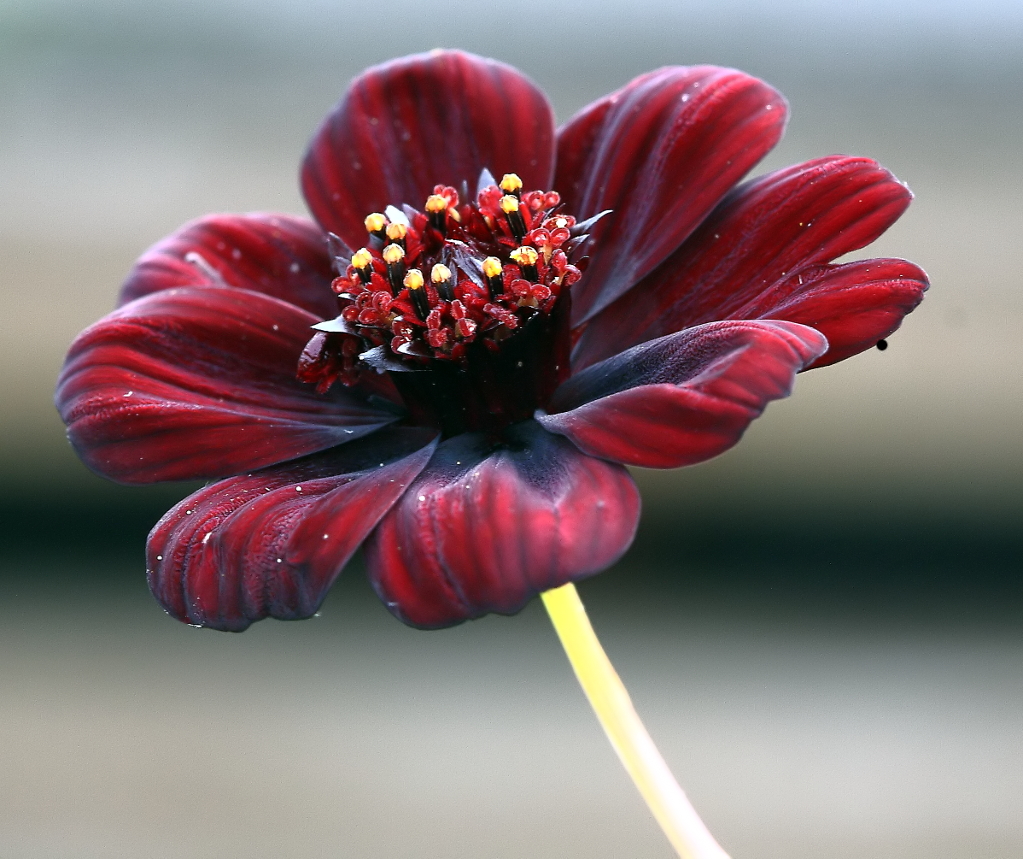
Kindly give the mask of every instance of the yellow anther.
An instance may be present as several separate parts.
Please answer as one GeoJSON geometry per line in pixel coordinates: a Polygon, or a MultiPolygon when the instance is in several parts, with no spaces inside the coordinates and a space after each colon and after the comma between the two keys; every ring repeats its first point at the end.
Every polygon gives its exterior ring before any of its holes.
{"type": "Polygon", "coordinates": [[[482,264],[482,270],[484,274],[487,288],[490,299],[494,301],[504,292],[503,275],[503,266],[499,259],[495,257],[486,257],[482,264]]]}
{"type": "Polygon", "coordinates": [[[511,252],[510,256],[512,260],[521,266],[535,266],[539,256],[536,250],[530,246],[523,246],[511,252]]]}
{"type": "Polygon", "coordinates": [[[500,261],[494,257],[488,257],[483,260],[482,267],[484,275],[488,278],[499,277],[502,273],[503,267],[500,261]]]}
{"type": "Polygon", "coordinates": [[[372,265],[372,256],[368,249],[362,248],[354,253],[351,260],[353,267],[358,270],[361,269],[365,269],[372,265]]]}
{"type": "Polygon", "coordinates": [[[427,212],[434,214],[444,212],[448,207],[448,201],[443,195],[435,194],[428,197],[425,207],[427,212]]]}
{"type": "Polygon", "coordinates": [[[520,207],[519,201],[514,195],[507,194],[501,198],[500,203],[501,210],[507,215],[518,212],[520,207]]]}
{"type": "Polygon", "coordinates": [[[389,265],[393,265],[402,261],[405,256],[405,251],[398,245],[393,243],[386,246],[382,252],[382,256],[385,262],[389,265]]]}
{"type": "Polygon", "coordinates": [[[365,218],[364,223],[368,232],[377,234],[383,231],[388,222],[387,218],[382,213],[372,213],[365,218]]]}
{"type": "Polygon", "coordinates": [[[536,283],[539,276],[537,266],[539,255],[533,247],[529,246],[523,246],[511,252],[510,256],[513,261],[519,265],[523,277],[528,281],[536,283]]]}
{"type": "Polygon", "coordinates": [[[386,237],[392,242],[400,242],[405,239],[407,232],[407,228],[403,223],[392,222],[387,225],[386,230],[386,237]]]}
{"type": "Polygon", "coordinates": [[[505,194],[516,195],[520,192],[523,186],[522,181],[518,175],[513,173],[509,173],[504,175],[500,183],[499,187],[505,194]]]}
{"type": "Polygon", "coordinates": [[[452,282],[452,272],[447,266],[438,263],[433,266],[431,272],[431,280],[435,287],[440,298],[446,301],[453,301],[455,298],[454,285],[452,282]]]}
{"type": "Polygon", "coordinates": [[[423,288],[424,284],[424,278],[422,272],[418,269],[410,269],[405,275],[403,281],[404,286],[410,290],[418,290],[423,288]]]}
{"type": "Polygon", "coordinates": [[[410,269],[403,278],[403,284],[406,288],[415,313],[421,321],[426,321],[431,311],[429,298],[424,287],[424,278],[422,272],[418,269],[410,269]]]}

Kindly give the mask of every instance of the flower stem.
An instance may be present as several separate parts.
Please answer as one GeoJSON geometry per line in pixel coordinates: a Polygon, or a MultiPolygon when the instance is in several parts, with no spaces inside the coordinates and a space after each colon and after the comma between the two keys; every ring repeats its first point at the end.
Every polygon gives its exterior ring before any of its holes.
{"type": "Polygon", "coordinates": [[[684,859],[728,859],[727,854],[717,843],[697,814],[667,766],[635,711],[628,693],[597,639],[575,587],[570,583],[541,594],[544,604],[576,675],[609,740],[660,826],[680,857],[684,859]]]}

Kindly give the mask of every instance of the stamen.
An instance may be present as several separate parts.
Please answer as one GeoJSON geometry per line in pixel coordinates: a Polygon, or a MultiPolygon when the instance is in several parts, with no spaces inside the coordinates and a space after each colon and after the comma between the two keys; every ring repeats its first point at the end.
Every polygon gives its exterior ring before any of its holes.
{"type": "Polygon", "coordinates": [[[515,196],[516,198],[520,198],[523,185],[522,181],[518,175],[514,173],[510,173],[504,175],[499,186],[502,191],[506,194],[515,196]]]}
{"type": "Polygon", "coordinates": [[[495,301],[504,291],[503,276],[502,277],[503,269],[501,262],[495,257],[487,257],[482,264],[482,268],[491,301],[495,301]]]}
{"type": "Polygon", "coordinates": [[[406,240],[407,228],[404,224],[396,222],[390,222],[386,228],[386,237],[392,243],[397,244],[407,250],[406,240]]]}
{"type": "Polygon", "coordinates": [[[407,290],[415,311],[420,320],[425,322],[430,312],[430,307],[428,297],[424,288],[424,278],[420,269],[410,269],[403,279],[403,284],[407,290]]]}
{"type": "Polygon", "coordinates": [[[446,214],[448,206],[448,202],[446,198],[439,194],[433,194],[428,197],[425,207],[430,225],[444,236],[446,233],[446,214]]]}
{"type": "Polygon", "coordinates": [[[435,264],[432,269],[431,274],[431,280],[437,290],[440,297],[446,301],[453,301],[455,297],[451,281],[452,277],[452,273],[448,267],[442,264],[435,264]]]}
{"type": "Polygon", "coordinates": [[[385,228],[388,223],[386,216],[380,213],[372,213],[365,218],[364,223],[366,228],[369,233],[382,241],[386,241],[386,235],[385,228]]]}
{"type": "Polygon", "coordinates": [[[371,282],[372,268],[372,256],[367,248],[362,248],[353,254],[351,262],[363,286],[369,286],[371,282]]]}
{"type": "MultiPolygon", "coordinates": [[[[437,184],[420,210],[390,206],[365,217],[365,247],[335,254],[343,270],[330,286],[342,301],[340,318],[328,331],[337,334],[337,351],[345,348],[342,382],[356,384],[363,365],[377,367],[361,355],[377,350],[399,365],[424,369],[436,360],[464,370],[474,361],[491,362],[501,350],[521,351],[527,340],[547,337],[564,319],[528,325],[535,319],[552,315],[559,296],[581,276],[579,270],[567,262],[574,248],[574,218],[559,211],[556,194],[526,190],[519,175],[508,173],[498,183],[491,174],[472,200],[461,204],[457,189],[437,184]],[[504,342],[526,328],[530,333],[508,346],[504,342]]],[[[531,415],[531,405],[515,412],[516,419],[531,415]]],[[[472,425],[490,420],[475,416],[472,425]]]]}
{"type": "Polygon", "coordinates": [[[529,246],[523,246],[511,252],[510,256],[513,261],[518,264],[525,279],[533,283],[537,283],[539,279],[539,275],[537,267],[537,263],[539,256],[536,250],[529,246]]]}
{"type": "Polygon", "coordinates": [[[509,194],[502,197],[500,201],[500,206],[507,219],[510,230],[518,242],[522,242],[527,232],[525,223],[522,215],[520,211],[520,206],[518,198],[509,194]]]}
{"type": "Polygon", "coordinates": [[[396,244],[389,244],[382,250],[382,256],[387,267],[387,272],[393,295],[397,295],[401,288],[406,269],[404,261],[405,253],[401,246],[396,244]]]}

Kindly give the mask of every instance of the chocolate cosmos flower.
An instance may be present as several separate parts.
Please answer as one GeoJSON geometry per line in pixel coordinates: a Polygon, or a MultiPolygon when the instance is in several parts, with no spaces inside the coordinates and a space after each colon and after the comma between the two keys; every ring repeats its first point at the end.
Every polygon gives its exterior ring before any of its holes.
{"type": "Polygon", "coordinates": [[[515,613],[537,593],[596,573],[620,557],[632,541],[639,513],[639,495],[624,465],[664,468],[698,463],[731,447],[771,400],[788,395],[797,371],[842,360],[888,337],[920,300],[928,282],[920,268],[899,259],[830,263],[874,240],[903,213],[912,195],[892,175],[871,160],[834,155],[737,184],[782,135],[787,103],[771,86],[737,71],[713,67],[671,67],[643,75],[555,129],[550,105],[535,85],[511,66],[448,50],[397,60],[361,74],[318,131],[302,166],[302,186],[315,221],[273,214],[213,215],[187,225],[146,252],[123,285],[119,308],[80,335],[69,352],[55,398],[77,452],[94,471],[124,483],[216,478],[165,515],[148,538],[148,576],[153,592],[170,614],[189,623],[239,631],[261,617],[300,618],[313,614],[354,550],[364,544],[373,587],[394,615],[415,626],[440,627],[490,612],[515,613]]]}

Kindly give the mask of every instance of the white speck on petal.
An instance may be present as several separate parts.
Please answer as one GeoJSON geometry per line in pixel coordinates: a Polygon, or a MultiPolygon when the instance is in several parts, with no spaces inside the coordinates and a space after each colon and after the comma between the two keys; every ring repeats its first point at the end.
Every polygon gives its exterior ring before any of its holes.
{"type": "Polygon", "coordinates": [[[208,542],[212,534],[212,531],[210,531],[205,534],[201,542],[204,545],[208,542]]]}

